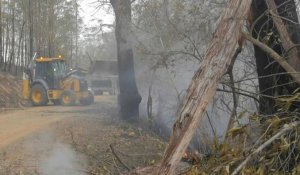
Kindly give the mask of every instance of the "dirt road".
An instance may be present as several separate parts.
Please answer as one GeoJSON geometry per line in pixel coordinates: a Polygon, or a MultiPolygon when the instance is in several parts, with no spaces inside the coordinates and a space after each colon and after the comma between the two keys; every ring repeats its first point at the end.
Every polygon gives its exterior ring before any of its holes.
{"type": "Polygon", "coordinates": [[[65,119],[69,117],[73,117],[75,113],[80,113],[97,108],[96,104],[97,105],[102,102],[113,103],[113,97],[98,97],[95,104],[90,106],[72,106],[68,107],[60,106],[55,106],[51,105],[42,107],[36,107],[28,108],[23,110],[19,110],[2,113],[0,113],[0,148],[8,145],[22,138],[27,136],[36,131],[46,127],[53,123],[58,122],[65,119]]]}
{"type": "Polygon", "coordinates": [[[96,98],[95,104],[88,106],[76,106],[68,107],[58,106],[32,107],[21,110],[11,111],[0,113],[0,174],[38,174],[47,175],[53,174],[60,175],[73,174],[77,175],[93,173],[96,174],[117,174],[122,171],[136,167],[155,163],[160,157],[165,145],[163,141],[154,134],[144,129],[138,124],[133,125],[120,121],[117,117],[116,101],[114,97],[104,96],[96,98]],[[123,162],[118,162],[117,155],[123,162]],[[114,153],[111,152],[113,147],[114,153]]]}

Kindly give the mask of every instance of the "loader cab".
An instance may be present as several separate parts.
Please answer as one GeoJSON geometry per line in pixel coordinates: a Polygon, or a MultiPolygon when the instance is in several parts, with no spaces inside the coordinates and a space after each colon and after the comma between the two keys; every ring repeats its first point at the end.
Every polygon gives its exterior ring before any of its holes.
{"type": "Polygon", "coordinates": [[[63,59],[55,58],[50,58],[52,59],[46,58],[41,57],[36,59],[35,60],[32,64],[30,69],[32,72],[31,71],[32,78],[32,82],[39,80],[41,80],[45,81],[49,88],[50,89],[59,89],[60,87],[60,81],[65,77],[67,73],[66,64],[64,60],[63,59]]]}

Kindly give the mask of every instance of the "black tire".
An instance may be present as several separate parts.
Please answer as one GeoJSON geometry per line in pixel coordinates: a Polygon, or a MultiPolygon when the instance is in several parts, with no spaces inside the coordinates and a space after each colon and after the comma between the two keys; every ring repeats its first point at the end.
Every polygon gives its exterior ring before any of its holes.
{"type": "Polygon", "coordinates": [[[54,99],[56,100],[51,100],[52,103],[57,106],[57,105],[61,105],[60,99],[54,99]]]}
{"type": "Polygon", "coordinates": [[[63,91],[60,98],[60,104],[66,106],[70,106],[75,104],[76,100],[75,95],[73,91],[63,91]]]}
{"type": "Polygon", "coordinates": [[[30,98],[33,106],[43,106],[48,104],[49,100],[48,101],[47,91],[44,87],[43,85],[39,84],[35,84],[31,87],[30,98]]]}
{"type": "Polygon", "coordinates": [[[93,93],[89,91],[88,94],[89,95],[85,98],[79,100],[80,104],[83,105],[90,105],[94,103],[94,97],[93,93]]]}

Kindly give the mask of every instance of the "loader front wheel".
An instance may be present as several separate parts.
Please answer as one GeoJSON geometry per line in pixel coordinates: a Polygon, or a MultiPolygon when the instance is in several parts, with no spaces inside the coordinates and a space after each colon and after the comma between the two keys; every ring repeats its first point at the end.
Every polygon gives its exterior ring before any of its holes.
{"type": "Polygon", "coordinates": [[[94,103],[94,97],[93,93],[89,91],[88,94],[88,96],[84,98],[79,100],[80,104],[83,105],[92,105],[90,104],[94,103]]]}
{"type": "Polygon", "coordinates": [[[73,91],[65,91],[63,92],[62,93],[60,99],[60,101],[61,105],[68,106],[74,105],[76,101],[75,95],[74,95],[73,91]]]}
{"type": "Polygon", "coordinates": [[[32,86],[31,91],[30,98],[31,96],[31,101],[34,107],[35,106],[42,106],[47,105],[48,101],[49,101],[48,98],[46,89],[40,84],[36,84],[32,86]]]}

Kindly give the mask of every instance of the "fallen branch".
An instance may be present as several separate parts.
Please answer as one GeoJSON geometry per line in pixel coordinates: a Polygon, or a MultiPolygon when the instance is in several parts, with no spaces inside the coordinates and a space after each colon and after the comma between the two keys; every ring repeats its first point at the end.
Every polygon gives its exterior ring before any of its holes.
{"type": "Polygon", "coordinates": [[[120,163],[126,168],[126,170],[130,172],[131,170],[119,157],[116,153],[112,144],[109,145],[109,146],[112,152],[112,153],[119,162],[120,163]]]}
{"type": "Polygon", "coordinates": [[[279,63],[282,68],[286,70],[293,79],[299,84],[300,84],[300,76],[296,70],[286,61],[286,59],[281,56],[273,50],[273,49],[261,42],[257,39],[254,38],[249,34],[243,31],[242,34],[243,37],[252,43],[260,48],[272,57],[275,61],[279,63]]]}
{"type": "Polygon", "coordinates": [[[258,154],[260,152],[274,141],[278,138],[283,135],[287,132],[299,125],[300,123],[299,121],[296,121],[289,124],[284,125],[284,127],[276,134],[268,140],[265,142],[253,152],[247,156],[247,158],[235,169],[231,175],[237,175],[242,168],[252,159],[254,155],[258,154]]]}

